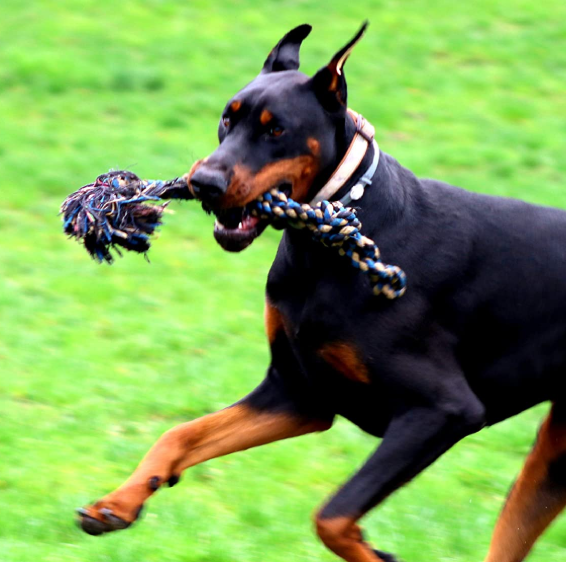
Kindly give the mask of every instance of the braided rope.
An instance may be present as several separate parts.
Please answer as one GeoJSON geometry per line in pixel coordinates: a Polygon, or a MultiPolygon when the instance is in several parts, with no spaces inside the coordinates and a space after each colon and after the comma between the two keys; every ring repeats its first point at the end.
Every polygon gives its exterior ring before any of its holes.
{"type": "Polygon", "coordinates": [[[308,229],[314,239],[329,247],[337,248],[340,255],[349,257],[353,266],[368,274],[375,295],[383,294],[391,300],[403,295],[406,289],[406,275],[399,267],[381,262],[379,249],[371,239],[361,234],[361,224],[354,209],[345,206],[340,202],[321,201],[313,207],[307,204],[299,204],[276,189],[272,189],[251,204],[251,214],[263,219],[270,219],[275,226],[288,224],[295,228],[308,229]]]}
{"type": "MultiPolygon", "coordinates": [[[[187,179],[179,178],[170,181],[154,180],[142,180],[129,171],[112,171],[98,177],[95,182],[84,186],[66,198],[61,207],[65,232],[83,243],[88,252],[99,261],[113,262],[110,247],[121,255],[118,246],[145,254],[150,246],[150,236],[161,223],[162,215],[168,203],[156,204],[164,199],[195,199],[187,187],[187,179]]],[[[373,241],[360,232],[362,227],[354,209],[337,202],[322,201],[313,206],[297,203],[275,188],[248,204],[247,209],[251,215],[270,222],[275,227],[289,226],[300,229],[307,229],[314,240],[337,250],[340,255],[348,257],[352,265],[368,275],[375,295],[383,294],[391,300],[403,295],[406,289],[406,275],[399,267],[381,262],[379,249],[373,241]]]]}

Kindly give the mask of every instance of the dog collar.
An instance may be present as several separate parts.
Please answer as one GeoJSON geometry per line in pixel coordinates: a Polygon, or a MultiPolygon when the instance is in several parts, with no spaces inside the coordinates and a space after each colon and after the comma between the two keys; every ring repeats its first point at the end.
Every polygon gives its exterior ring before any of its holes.
{"type": "Polygon", "coordinates": [[[361,115],[348,108],[348,114],[356,124],[356,132],[342,160],[330,178],[313,199],[309,205],[314,205],[324,200],[330,200],[347,182],[359,167],[371,145],[374,147],[374,156],[371,165],[360,179],[350,190],[347,195],[340,200],[344,205],[348,205],[352,200],[358,200],[363,196],[366,186],[370,184],[379,162],[379,147],[374,139],[375,128],[361,115]]]}

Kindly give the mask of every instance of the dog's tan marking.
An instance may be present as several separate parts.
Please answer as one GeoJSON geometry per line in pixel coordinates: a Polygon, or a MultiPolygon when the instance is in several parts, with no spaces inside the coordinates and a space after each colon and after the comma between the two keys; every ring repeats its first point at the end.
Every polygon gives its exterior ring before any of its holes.
{"type": "Polygon", "coordinates": [[[222,208],[240,207],[244,206],[264,193],[281,183],[286,182],[292,184],[292,198],[299,202],[304,201],[315,177],[318,169],[318,161],[311,155],[302,155],[297,157],[283,160],[268,164],[258,171],[255,176],[247,166],[239,165],[234,166],[232,180],[227,191],[221,202],[222,208]]]}
{"type": "Polygon", "coordinates": [[[553,520],[566,506],[566,473],[556,474],[558,481],[552,475],[553,465],[556,461],[555,470],[563,471],[566,466],[566,420],[557,420],[553,411],[541,427],[536,443],[526,462],[520,475],[512,489],[495,528],[489,552],[484,562],[518,562],[523,560],[537,539],[553,520]]]}
{"type": "Polygon", "coordinates": [[[265,126],[266,125],[273,119],[273,114],[268,110],[264,109],[261,114],[260,116],[260,120],[261,124],[265,126]]]}
{"type": "Polygon", "coordinates": [[[319,351],[320,356],[337,371],[341,373],[349,379],[357,382],[368,383],[370,382],[368,371],[366,366],[360,357],[359,353],[355,347],[351,344],[340,342],[338,343],[332,343],[324,345],[319,351]]]}
{"type": "Polygon", "coordinates": [[[240,100],[235,100],[230,104],[230,108],[233,113],[235,113],[239,111],[241,109],[242,103],[240,100]]]}
{"type": "Polygon", "coordinates": [[[317,515],[315,522],[316,530],[318,535],[326,547],[347,562],[383,562],[383,560],[377,556],[363,539],[361,531],[354,518],[346,517],[340,517],[329,519],[324,519],[317,515]]]}
{"type": "Polygon", "coordinates": [[[307,145],[313,156],[318,156],[320,153],[320,144],[318,140],[310,136],[307,140],[307,145]]]}
{"type": "Polygon", "coordinates": [[[332,92],[336,92],[338,87],[338,82],[339,76],[331,65],[329,65],[329,69],[332,74],[332,78],[329,87],[329,91],[332,92]]]}
{"type": "Polygon", "coordinates": [[[280,312],[276,307],[272,305],[268,299],[266,299],[264,313],[265,328],[269,343],[272,344],[275,340],[277,336],[284,328],[284,323],[283,318],[280,312]]]}
{"type": "Polygon", "coordinates": [[[192,186],[190,182],[192,176],[200,165],[201,165],[207,162],[208,158],[209,157],[202,159],[201,159],[194,162],[189,171],[183,177],[183,179],[187,182],[188,188],[190,192],[194,197],[195,195],[192,186]]]}
{"type": "Polygon", "coordinates": [[[157,477],[160,483],[166,483],[172,475],[179,476],[183,470],[207,460],[272,442],[317,431],[323,431],[331,427],[331,422],[307,419],[289,413],[262,411],[257,410],[243,403],[239,403],[223,410],[177,426],[163,434],[146,455],[129,479],[115,491],[88,508],[88,514],[92,517],[103,521],[104,517],[100,513],[100,508],[110,508],[116,516],[128,521],[133,521],[136,517],[138,510],[147,498],[154,493],[148,484],[153,477],[157,477]]]}

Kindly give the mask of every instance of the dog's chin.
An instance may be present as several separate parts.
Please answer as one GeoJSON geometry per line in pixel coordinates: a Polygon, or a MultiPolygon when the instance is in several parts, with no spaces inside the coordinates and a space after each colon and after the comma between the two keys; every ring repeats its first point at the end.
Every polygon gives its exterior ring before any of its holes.
{"type": "Polygon", "coordinates": [[[240,252],[249,246],[263,231],[267,225],[267,221],[263,221],[258,218],[242,214],[241,220],[235,225],[226,226],[222,221],[222,216],[217,217],[214,227],[214,237],[218,244],[225,250],[231,252],[240,252]]]}

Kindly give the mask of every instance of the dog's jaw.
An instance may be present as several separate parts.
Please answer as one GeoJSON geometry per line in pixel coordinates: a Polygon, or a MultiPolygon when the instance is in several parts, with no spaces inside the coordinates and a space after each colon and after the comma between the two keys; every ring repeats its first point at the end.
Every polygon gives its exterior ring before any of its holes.
{"type": "MultiPolygon", "coordinates": [[[[212,210],[216,216],[214,228],[214,237],[218,244],[225,250],[231,252],[240,252],[249,246],[257,237],[261,235],[270,222],[269,220],[259,218],[253,215],[251,209],[256,205],[252,202],[244,206],[216,211],[212,210]]],[[[284,181],[276,187],[286,195],[290,196],[292,189],[292,185],[284,181]]]]}
{"type": "Polygon", "coordinates": [[[225,250],[231,252],[240,252],[246,248],[261,234],[268,224],[267,221],[263,221],[257,217],[253,217],[249,215],[245,215],[236,227],[230,228],[226,226],[217,218],[214,227],[214,236],[219,245],[225,250]]]}

